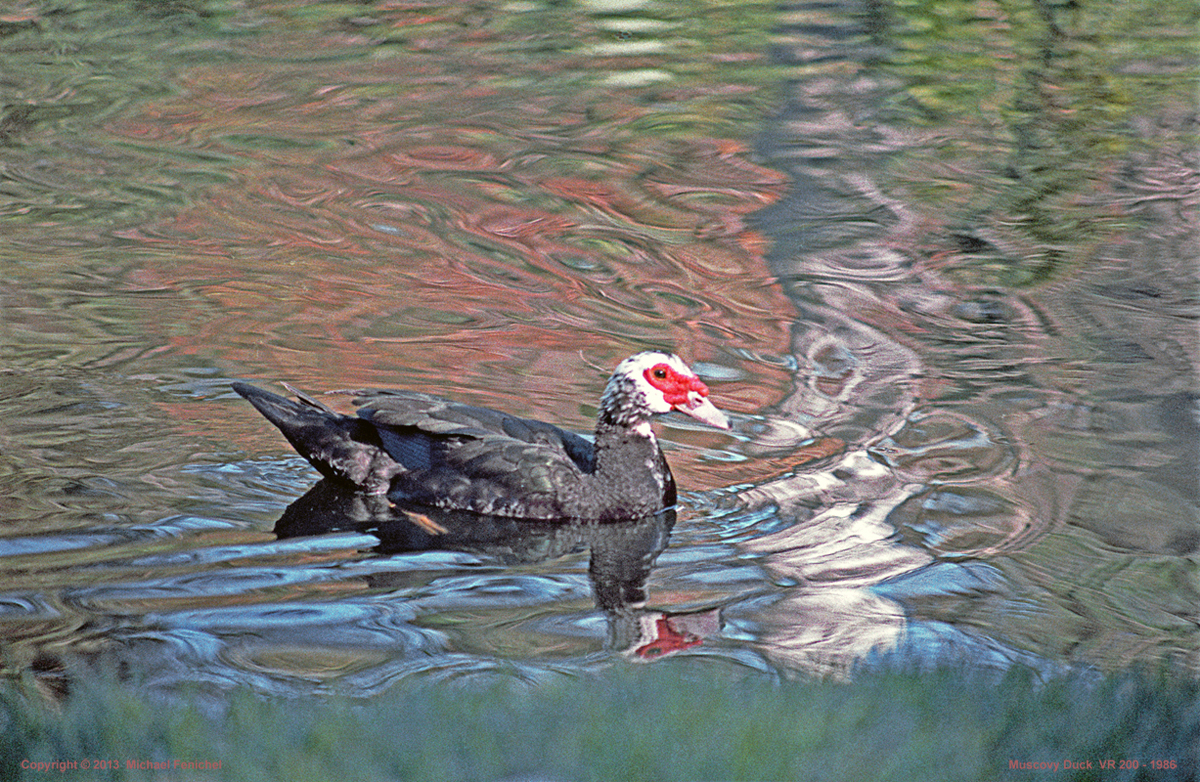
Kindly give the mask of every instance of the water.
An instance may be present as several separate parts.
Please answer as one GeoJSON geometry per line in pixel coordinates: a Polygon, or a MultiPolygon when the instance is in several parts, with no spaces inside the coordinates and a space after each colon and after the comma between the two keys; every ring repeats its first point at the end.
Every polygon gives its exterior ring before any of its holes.
{"type": "Polygon", "coordinates": [[[1200,430],[1196,370],[1196,169],[1186,10],[1156,7],[1154,35],[1103,3],[1000,18],[941,7],[775,6],[262,4],[31,6],[0,19],[3,258],[0,605],[6,671],[47,670],[61,656],[116,656],[165,689],[186,682],[215,693],[243,683],[268,692],[377,692],[409,677],[549,676],[684,654],[776,675],[842,675],[882,654],[992,668],[1197,664],[1200,430]],[[286,380],[309,390],[403,385],[588,430],[606,373],[626,354],[667,345],[692,360],[736,423],[732,437],[671,420],[661,427],[684,497],[677,514],[620,528],[479,526],[453,519],[423,521],[322,497],[316,474],[227,386],[232,379],[286,380]]]}

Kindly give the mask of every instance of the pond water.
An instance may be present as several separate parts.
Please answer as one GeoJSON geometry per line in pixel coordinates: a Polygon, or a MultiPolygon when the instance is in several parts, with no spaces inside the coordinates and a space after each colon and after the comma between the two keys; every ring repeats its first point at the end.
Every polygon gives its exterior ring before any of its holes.
{"type": "Polygon", "coordinates": [[[53,670],[63,657],[115,658],[158,687],[370,694],[412,677],[547,676],[685,655],[773,676],[844,675],[879,658],[1054,670],[1164,662],[1200,669],[1200,384],[1197,377],[1197,118],[1189,5],[1092,2],[1016,9],[990,4],[624,2],[390,3],[214,2],[27,3],[0,14],[0,213],[4,222],[0,398],[0,629],[6,673],[53,670]],[[588,431],[607,372],[628,353],[666,346],[693,362],[735,424],[730,435],[668,419],[659,427],[683,494],[677,511],[635,524],[548,526],[392,517],[358,497],[330,496],[316,474],[228,385],[237,378],[311,389],[408,387],[588,431]]]}

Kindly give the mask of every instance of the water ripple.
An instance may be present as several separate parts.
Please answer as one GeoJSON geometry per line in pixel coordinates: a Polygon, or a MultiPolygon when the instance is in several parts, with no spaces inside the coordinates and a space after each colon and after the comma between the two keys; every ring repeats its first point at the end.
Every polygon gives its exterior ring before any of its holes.
{"type": "Polygon", "coordinates": [[[291,14],[293,3],[230,9],[191,27],[168,27],[94,3],[59,9],[1,38],[15,102],[0,123],[7,259],[0,352],[0,488],[8,538],[0,538],[6,664],[18,669],[46,650],[117,650],[170,687],[188,681],[217,694],[241,684],[287,695],[338,688],[369,695],[403,678],[545,677],[678,653],[757,669],[837,674],[886,649],[922,660],[957,654],[983,661],[1194,659],[1197,530],[1196,175],[1185,130],[1195,123],[1153,53],[1117,53],[1115,69],[1094,71],[1071,34],[1029,44],[1014,27],[962,24],[954,42],[919,36],[931,12],[918,4],[851,14],[827,5],[712,4],[696,15],[652,3],[599,0],[580,5],[519,3],[497,15],[450,3],[430,15],[397,5],[291,14]],[[540,561],[492,550],[396,552],[369,528],[279,540],[270,525],[318,476],[227,387],[235,376],[290,380],[308,389],[404,385],[589,429],[607,369],[633,350],[668,344],[693,360],[737,424],[732,437],[666,421],[664,435],[686,502],[667,551],[634,556],[638,584],[596,580],[575,540],[557,539],[540,561]],[[1098,82],[1146,97],[1097,122],[1098,82]],[[752,145],[745,138],[769,102],[782,108],[752,145]],[[979,50],[1021,67],[978,74],[979,50]],[[767,68],[760,31],[768,29],[783,70],[767,68]],[[1131,73],[1154,73],[1160,90],[1142,91],[1131,73]]]}

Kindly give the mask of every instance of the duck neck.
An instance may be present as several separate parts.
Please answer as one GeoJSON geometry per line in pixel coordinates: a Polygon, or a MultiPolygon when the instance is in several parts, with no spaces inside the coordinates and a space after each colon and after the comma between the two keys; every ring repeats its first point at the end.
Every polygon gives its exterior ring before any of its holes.
{"type": "Polygon", "coordinates": [[[674,480],[647,418],[641,418],[632,422],[613,421],[601,415],[596,428],[594,471],[590,477],[596,496],[606,498],[614,517],[632,518],[652,514],[663,508],[674,504],[676,497],[674,480]]]}
{"type": "Polygon", "coordinates": [[[617,421],[601,414],[595,430],[595,461],[597,473],[615,469],[626,470],[646,457],[659,451],[658,444],[649,419],[643,418],[632,421],[617,421]]]}
{"type": "Polygon", "coordinates": [[[595,432],[596,472],[627,471],[643,464],[647,456],[658,452],[658,447],[644,403],[635,385],[629,378],[614,374],[607,385],[601,399],[595,432]]]}

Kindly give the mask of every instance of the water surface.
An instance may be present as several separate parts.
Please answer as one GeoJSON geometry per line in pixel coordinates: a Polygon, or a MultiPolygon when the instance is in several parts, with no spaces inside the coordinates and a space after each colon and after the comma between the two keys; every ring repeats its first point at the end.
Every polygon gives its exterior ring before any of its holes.
{"type": "Polygon", "coordinates": [[[214,4],[31,6],[2,20],[4,265],[1,410],[5,531],[0,539],[0,609],[7,671],[48,668],[63,655],[113,655],[163,687],[192,682],[216,692],[244,683],[269,692],[375,692],[411,677],[546,676],[685,655],[774,675],[843,674],[882,655],[992,667],[1023,663],[1045,670],[1167,661],[1195,668],[1200,457],[1196,368],[1196,127],[1185,7],[1155,10],[1155,29],[1103,2],[1022,16],[990,7],[651,4],[214,4]],[[685,355],[736,419],[732,437],[670,420],[661,429],[685,497],[676,514],[618,528],[430,525],[314,489],[318,476],[228,386],[232,379],[285,380],[311,390],[380,386],[416,388],[588,430],[606,373],[629,352],[664,345],[685,355]]]}

